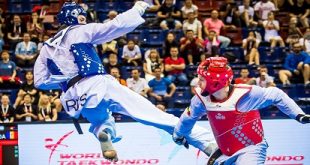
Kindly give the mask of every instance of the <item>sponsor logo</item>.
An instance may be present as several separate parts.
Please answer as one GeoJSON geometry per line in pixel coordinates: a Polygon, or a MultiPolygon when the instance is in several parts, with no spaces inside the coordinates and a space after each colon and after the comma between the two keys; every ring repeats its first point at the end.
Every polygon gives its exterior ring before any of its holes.
{"type": "Polygon", "coordinates": [[[225,116],[220,113],[217,113],[215,117],[217,120],[225,120],[225,116]]]}

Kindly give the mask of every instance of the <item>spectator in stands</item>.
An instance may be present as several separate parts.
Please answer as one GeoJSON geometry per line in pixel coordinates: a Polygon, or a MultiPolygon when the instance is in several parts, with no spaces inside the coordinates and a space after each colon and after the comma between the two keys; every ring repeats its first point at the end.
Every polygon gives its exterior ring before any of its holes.
{"type": "Polygon", "coordinates": [[[228,38],[220,35],[220,32],[222,28],[234,28],[231,26],[226,26],[219,18],[218,20],[218,15],[219,15],[217,10],[212,10],[211,14],[211,18],[207,18],[204,22],[204,31],[207,36],[209,35],[209,31],[213,30],[214,31],[217,33],[218,39],[222,42],[221,47],[224,48],[228,47],[229,43],[230,45],[231,40],[228,38]]]}
{"type": "Polygon", "coordinates": [[[55,22],[54,17],[55,16],[50,13],[51,11],[50,4],[49,0],[42,0],[41,3],[41,5],[34,6],[32,10],[32,12],[37,12],[39,16],[39,17],[42,21],[45,30],[49,30],[53,28],[52,24],[55,22]]]}
{"type": "Polygon", "coordinates": [[[199,37],[197,38],[202,39],[202,24],[195,16],[193,12],[190,12],[187,14],[188,16],[186,20],[184,20],[183,25],[183,31],[185,35],[187,31],[188,30],[192,30],[194,34],[194,37],[199,37]]]}
{"type": "Polygon", "coordinates": [[[145,74],[145,78],[147,82],[155,78],[155,71],[154,73],[155,68],[161,68],[162,73],[161,75],[163,78],[164,67],[164,63],[163,65],[162,58],[161,60],[158,51],[155,49],[151,49],[150,52],[149,56],[146,58],[143,64],[143,70],[145,74]]]}
{"type": "Polygon", "coordinates": [[[255,20],[254,22],[255,11],[254,13],[254,9],[251,5],[250,7],[250,0],[243,0],[243,5],[238,6],[238,10],[241,17],[240,16],[241,20],[241,26],[244,27],[250,27],[257,26],[258,23],[255,20]]]}
{"type": "Polygon", "coordinates": [[[291,0],[288,0],[289,6],[290,17],[292,18],[293,17],[297,18],[302,25],[304,27],[308,28],[309,26],[309,22],[308,17],[310,13],[310,3],[304,0],[299,0],[295,1],[291,0]]]}
{"type": "Polygon", "coordinates": [[[183,7],[181,8],[182,16],[184,19],[188,19],[189,13],[193,13],[193,17],[196,18],[198,18],[198,7],[194,4],[193,4],[192,0],[185,0],[183,7]]]}
{"type": "Polygon", "coordinates": [[[146,79],[140,77],[141,75],[141,73],[139,69],[133,69],[131,72],[131,74],[132,78],[128,78],[126,81],[127,85],[128,88],[143,96],[144,97],[148,97],[147,94],[149,90],[148,81],[147,83],[146,79]]]}
{"type": "Polygon", "coordinates": [[[181,38],[180,43],[180,50],[182,57],[186,58],[189,65],[193,65],[199,62],[200,60],[200,55],[202,52],[203,47],[202,43],[203,41],[197,37],[194,36],[194,34],[193,30],[190,29],[186,31],[186,33],[185,37],[181,38]]]}
{"type": "Polygon", "coordinates": [[[140,47],[138,45],[137,46],[133,40],[128,40],[128,44],[123,47],[122,57],[124,66],[125,65],[136,66],[138,66],[142,64],[142,57],[140,47]]]}
{"type": "Polygon", "coordinates": [[[120,74],[120,70],[116,67],[112,67],[114,68],[111,68],[110,73],[113,77],[117,79],[117,82],[118,80],[120,84],[124,86],[127,86],[126,80],[122,79],[120,74]]]}
{"type": "Polygon", "coordinates": [[[160,22],[160,27],[165,30],[172,29],[181,29],[182,27],[181,19],[182,15],[181,12],[175,4],[173,4],[173,0],[164,0],[166,1],[162,4],[157,13],[157,16],[160,22]]]}
{"type": "Polygon", "coordinates": [[[56,112],[61,112],[62,108],[62,105],[60,99],[60,95],[61,91],[57,90],[41,90],[39,93],[40,98],[43,95],[47,95],[49,98],[49,100],[52,106],[53,107],[58,111],[56,112]]]}
{"type": "Polygon", "coordinates": [[[219,55],[220,45],[220,41],[217,36],[216,32],[214,30],[210,30],[209,33],[209,34],[206,38],[203,43],[204,50],[206,53],[208,57],[219,55]]]}
{"type": "Polygon", "coordinates": [[[116,40],[112,40],[112,41],[101,44],[102,50],[101,48],[101,52],[100,54],[104,56],[102,57],[105,57],[112,53],[118,54],[117,42],[116,40]]]}
{"type": "Polygon", "coordinates": [[[5,24],[4,23],[4,18],[1,17],[1,13],[2,9],[0,7],[0,52],[2,52],[4,44],[5,44],[4,41],[4,33],[3,32],[5,24]]]}
{"type": "Polygon", "coordinates": [[[23,98],[23,104],[19,105],[16,109],[16,119],[19,121],[29,122],[37,120],[38,118],[37,114],[38,114],[37,110],[37,106],[35,106],[32,102],[32,96],[29,94],[25,94],[23,98]]]}
{"type": "Polygon", "coordinates": [[[186,67],[184,59],[181,57],[179,57],[179,51],[177,47],[171,47],[170,52],[171,56],[166,58],[164,61],[165,69],[165,70],[167,73],[167,77],[171,82],[175,82],[175,80],[178,80],[179,85],[185,85],[189,82],[188,81],[186,74],[185,75],[184,71],[186,67]]]}
{"type": "Polygon", "coordinates": [[[43,28],[43,24],[39,18],[38,13],[36,12],[32,12],[31,18],[27,23],[27,32],[29,33],[31,40],[32,41],[36,43],[40,42],[39,41],[39,39],[43,34],[44,30],[43,28]]]}
{"type": "Polygon", "coordinates": [[[149,82],[148,84],[150,88],[149,96],[149,100],[155,105],[169,107],[169,103],[172,97],[176,90],[176,86],[168,78],[162,77],[161,76],[162,73],[161,68],[158,67],[154,69],[155,74],[155,78],[150,81],[149,82]],[[168,92],[169,89],[169,94],[168,92]]]}
{"type": "Polygon", "coordinates": [[[3,88],[14,88],[18,87],[21,83],[20,79],[17,76],[16,68],[16,64],[8,58],[10,57],[9,52],[5,50],[4,49],[1,53],[0,70],[0,87],[3,88]]]}
{"type": "Polygon", "coordinates": [[[297,19],[296,17],[292,17],[291,16],[290,21],[288,29],[288,36],[286,40],[286,43],[289,44],[290,48],[292,48],[293,44],[299,42],[299,41],[303,34],[302,33],[299,28],[298,26],[297,28],[297,19]]]}
{"type": "Polygon", "coordinates": [[[40,38],[40,42],[38,44],[38,49],[37,47],[38,51],[39,53],[40,51],[43,46],[44,42],[48,40],[50,38],[49,35],[45,34],[42,34],[44,35],[40,38]]]}
{"type": "Polygon", "coordinates": [[[225,25],[229,25],[233,27],[233,28],[240,27],[241,27],[241,22],[238,10],[238,8],[235,1],[233,0],[225,0],[225,3],[221,6],[220,7],[220,17],[222,21],[223,21],[225,25]]]}
{"type": "Polygon", "coordinates": [[[302,48],[306,51],[304,52],[307,52],[309,56],[310,54],[310,28],[307,28],[303,35],[303,36],[299,41],[299,43],[304,47],[302,48]]]}
{"type": "Polygon", "coordinates": [[[284,70],[280,70],[279,73],[279,77],[283,85],[289,85],[291,84],[289,80],[290,78],[294,77],[298,77],[302,75],[302,76],[304,80],[304,84],[307,85],[310,83],[309,80],[309,64],[307,63],[305,63],[309,55],[303,51],[302,50],[302,45],[298,44],[300,43],[297,43],[293,44],[293,52],[286,57],[284,65],[284,70]]]}
{"type": "Polygon", "coordinates": [[[39,100],[38,107],[38,117],[40,121],[44,121],[47,122],[52,121],[56,121],[58,117],[58,116],[56,108],[52,107],[49,97],[47,95],[43,94],[44,95],[41,95],[39,100]]]}
{"type": "Polygon", "coordinates": [[[249,77],[250,72],[249,71],[247,68],[242,68],[244,69],[241,69],[240,73],[240,77],[236,78],[234,81],[235,84],[247,84],[251,83],[251,82],[253,79],[249,77]]]}
{"type": "Polygon", "coordinates": [[[150,6],[147,10],[147,11],[152,12],[157,12],[161,5],[160,1],[158,0],[144,0],[144,2],[148,2],[146,3],[150,4],[150,6]]]}
{"type": "Polygon", "coordinates": [[[260,24],[262,24],[262,22],[268,19],[268,14],[273,11],[277,11],[276,10],[274,3],[269,1],[270,0],[261,0],[261,1],[256,3],[254,7],[254,9],[257,19],[258,17],[259,23],[260,24]]]}
{"type": "Polygon", "coordinates": [[[34,65],[36,58],[38,54],[37,47],[36,43],[30,41],[30,37],[29,33],[24,33],[23,37],[23,41],[18,43],[15,50],[16,61],[18,66],[25,67],[31,67],[34,65]]]}
{"type": "Polygon", "coordinates": [[[35,104],[36,102],[37,104],[38,94],[37,96],[38,92],[37,90],[34,86],[34,82],[33,77],[34,79],[32,71],[26,71],[25,76],[25,81],[21,86],[17,94],[17,97],[14,104],[14,107],[18,107],[19,105],[23,104],[23,99],[26,94],[30,94],[32,99],[31,102],[35,104]]]}
{"type": "Polygon", "coordinates": [[[106,62],[104,66],[106,71],[110,74],[111,73],[111,69],[114,67],[118,68],[119,71],[121,69],[121,65],[119,64],[117,54],[115,53],[110,53],[108,57],[108,61],[107,64],[106,62]]]}
{"type": "Polygon", "coordinates": [[[258,68],[259,72],[259,76],[256,78],[252,79],[249,83],[250,84],[254,84],[264,88],[271,87],[273,87],[277,85],[274,82],[274,77],[268,75],[268,70],[267,66],[263,65],[260,65],[258,68]]]}
{"type": "Polygon", "coordinates": [[[109,21],[114,19],[118,14],[118,12],[114,10],[110,10],[107,15],[109,17],[107,19],[102,22],[105,23],[109,21]]]}
{"type": "Polygon", "coordinates": [[[15,110],[9,103],[10,103],[9,96],[7,95],[2,95],[1,100],[1,105],[0,110],[1,108],[0,115],[0,123],[12,123],[14,122],[15,110]]]}
{"type": "Polygon", "coordinates": [[[16,44],[22,40],[23,33],[27,32],[27,28],[25,23],[21,20],[20,16],[15,14],[14,16],[13,14],[13,22],[8,25],[7,28],[7,33],[8,43],[10,44],[10,48],[11,50],[15,49],[16,44]]]}
{"type": "Polygon", "coordinates": [[[87,7],[89,6],[85,3],[80,3],[80,6],[84,9],[86,13],[86,17],[87,23],[93,23],[98,22],[97,13],[98,12],[94,11],[94,9],[87,7]]]}
{"type": "Polygon", "coordinates": [[[163,56],[164,58],[169,57],[170,57],[170,48],[173,47],[179,47],[179,44],[174,33],[173,32],[169,32],[166,37],[165,41],[163,45],[163,56]]]}
{"type": "Polygon", "coordinates": [[[264,21],[263,20],[263,24],[265,31],[265,35],[264,37],[265,41],[270,43],[271,45],[271,52],[273,52],[276,45],[279,43],[280,47],[285,47],[285,44],[282,38],[279,34],[280,26],[278,21],[274,19],[274,14],[273,12],[269,12],[268,15],[268,19],[264,21]]]}
{"type": "Polygon", "coordinates": [[[258,48],[260,41],[261,40],[257,39],[256,34],[254,31],[250,31],[248,37],[244,39],[243,40],[242,48],[244,49],[245,60],[249,62],[247,63],[250,65],[256,64],[254,65],[260,65],[260,55],[258,49],[258,48]]]}

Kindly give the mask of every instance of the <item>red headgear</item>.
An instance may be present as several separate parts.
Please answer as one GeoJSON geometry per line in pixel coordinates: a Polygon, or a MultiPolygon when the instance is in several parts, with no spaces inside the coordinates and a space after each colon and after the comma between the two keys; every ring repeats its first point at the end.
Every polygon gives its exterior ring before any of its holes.
{"type": "Polygon", "coordinates": [[[197,72],[200,76],[204,77],[206,81],[206,85],[205,89],[202,89],[202,94],[206,94],[206,91],[208,94],[212,94],[221,89],[229,85],[233,77],[233,72],[231,68],[228,65],[227,59],[223,57],[210,57],[200,64],[197,70],[197,72]]]}

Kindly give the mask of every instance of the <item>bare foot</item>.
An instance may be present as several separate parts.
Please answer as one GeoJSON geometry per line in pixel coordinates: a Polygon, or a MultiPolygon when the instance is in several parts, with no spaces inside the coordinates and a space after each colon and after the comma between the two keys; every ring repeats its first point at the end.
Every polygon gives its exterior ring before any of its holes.
{"type": "Polygon", "coordinates": [[[109,136],[106,132],[100,132],[99,135],[99,140],[101,145],[102,153],[104,158],[113,162],[117,162],[118,160],[117,154],[116,150],[114,150],[111,140],[109,136]]]}

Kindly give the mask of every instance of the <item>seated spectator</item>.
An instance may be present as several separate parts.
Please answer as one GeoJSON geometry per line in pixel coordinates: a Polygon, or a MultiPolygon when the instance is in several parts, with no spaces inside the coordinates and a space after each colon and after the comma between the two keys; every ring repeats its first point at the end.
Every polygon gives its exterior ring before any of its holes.
{"type": "Polygon", "coordinates": [[[272,87],[276,86],[274,82],[274,77],[268,75],[268,70],[266,66],[265,65],[261,65],[258,67],[259,73],[259,77],[255,78],[248,83],[250,84],[254,84],[264,88],[271,87],[272,87]]]}
{"type": "Polygon", "coordinates": [[[107,73],[111,74],[111,69],[114,67],[118,68],[119,71],[121,69],[121,65],[119,64],[117,54],[113,53],[109,53],[111,54],[108,56],[108,59],[107,63],[104,64],[105,70],[107,73]]]}
{"type": "Polygon", "coordinates": [[[268,19],[268,13],[273,12],[271,11],[276,11],[276,9],[274,3],[269,1],[270,0],[260,0],[262,1],[258,2],[254,5],[254,9],[256,17],[258,18],[259,24],[260,24],[264,23],[262,22],[268,19]]]}
{"type": "Polygon", "coordinates": [[[209,31],[213,30],[214,31],[215,31],[221,43],[221,48],[225,48],[228,47],[231,41],[228,37],[222,36],[220,34],[221,29],[224,28],[224,29],[229,28],[233,28],[233,26],[226,26],[219,18],[218,20],[218,15],[219,15],[217,10],[212,10],[211,14],[211,18],[207,18],[204,22],[203,24],[204,26],[204,31],[207,36],[209,35],[209,31]]]}
{"type": "Polygon", "coordinates": [[[220,7],[220,17],[222,21],[223,21],[225,25],[229,25],[233,27],[233,28],[240,27],[241,27],[241,22],[238,10],[238,6],[237,8],[236,3],[234,0],[225,0],[225,3],[221,6],[220,7]]]}
{"type": "Polygon", "coordinates": [[[220,41],[217,36],[216,32],[212,30],[211,31],[210,29],[209,34],[206,38],[203,43],[204,50],[208,57],[213,56],[211,57],[218,55],[219,55],[220,45],[220,41]]]}
{"type": "Polygon", "coordinates": [[[23,98],[23,104],[19,105],[16,109],[16,117],[17,121],[20,121],[29,122],[37,120],[38,118],[37,114],[38,114],[36,106],[32,104],[32,96],[29,94],[25,94],[23,98]]]}
{"type": "Polygon", "coordinates": [[[48,40],[50,37],[49,35],[45,34],[40,38],[38,45],[38,49],[37,47],[38,51],[39,53],[40,51],[43,46],[44,42],[48,40]]]}
{"type": "Polygon", "coordinates": [[[179,44],[174,33],[170,32],[169,32],[166,37],[165,41],[163,45],[163,56],[164,58],[169,57],[170,57],[170,48],[173,47],[179,47],[179,44]]]}
{"type": "Polygon", "coordinates": [[[254,13],[254,8],[250,6],[250,0],[243,0],[243,5],[239,6],[238,5],[238,10],[241,17],[240,16],[241,20],[241,26],[244,27],[253,27],[257,26],[258,23],[255,20],[254,22],[255,11],[254,13]]]}
{"type": "Polygon", "coordinates": [[[110,73],[115,79],[116,77],[117,82],[118,80],[120,84],[124,86],[127,86],[126,80],[122,79],[120,73],[119,69],[115,67],[113,67],[114,68],[111,68],[110,72],[112,73],[110,73]]]}
{"type": "Polygon", "coordinates": [[[302,46],[306,53],[307,52],[309,56],[310,54],[310,28],[307,28],[303,35],[303,36],[299,41],[300,45],[302,45],[302,46]]]}
{"type": "Polygon", "coordinates": [[[14,88],[18,87],[21,83],[21,82],[18,76],[17,78],[16,66],[14,62],[9,59],[9,55],[10,56],[8,51],[5,50],[1,52],[0,70],[0,87],[3,88],[14,88]]]}
{"type": "Polygon", "coordinates": [[[240,73],[240,77],[236,78],[234,81],[235,84],[249,84],[252,79],[252,78],[249,77],[250,72],[249,71],[247,68],[242,68],[244,69],[241,69],[240,73]]]}
{"type": "Polygon", "coordinates": [[[197,37],[194,37],[194,33],[193,30],[190,29],[186,31],[186,36],[180,39],[180,51],[183,58],[186,58],[189,65],[193,65],[199,62],[200,62],[200,55],[202,52],[203,45],[202,44],[203,41],[197,37]]]}
{"type": "Polygon", "coordinates": [[[252,32],[249,32],[249,36],[243,40],[242,48],[244,49],[245,60],[249,62],[247,63],[250,65],[256,64],[254,65],[260,65],[260,55],[258,49],[258,45],[259,47],[260,40],[256,38],[256,33],[254,31],[250,31],[252,32]]]}
{"type": "Polygon", "coordinates": [[[23,38],[21,37],[24,35],[22,34],[27,32],[27,28],[25,23],[21,21],[21,19],[19,15],[13,15],[13,22],[8,25],[7,28],[7,34],[8,42],[10,46],[10,50],[14,50],[18,42],[22,41],[23,38]]]}
{"type": "Polygon", "coordinates": [[[184,5],[181,9],[182,15],[184,19],[188,19],[189,13],[193,13],[193,17],[196,18],[198,18],[198,7],[194,4],[193,4],[192,0],[185,0],[184,5]]]}
{"type": "Polygon", "coordinates": [[[291,84],[289,80],[289,79],[293,77],[297,77],[297,78],[302,75],[302,76],[304,80],[304,84],[307,85],[310,83],[309,80],[309,64],[304,62],[307,60],[307,59],[309,55],[303,51],[300,50],[302,50],[302,46],[298,43],[294,43],[296,44],[293,44],[293,52],[288,55],[287,56],[285,60],[284,66],[284,70],[280,70],[279,73],[279,77],[283,85],[289,85],[291,84]]]}
{"type": "Polygon", "coordinates": [[[108,18],[103,21],[103,23],[105,23],[109,21],[114,19],[118,14],[118,12],[114,10],[110,10],[107,15],[108,18]]]}
{"type": "Polygon", "coordinates": [[[52,121],[56,121],[58,117],[57,111],[56,108],[52,107],[50,100],[48,96],[43,94],[44,95],[41,95],[39,100],[38,107],[38,117],[40,121],[44,121],[47,122],[52,121]]]}
{"type": "Polygon", "coordinates": [[[164,61],[165,69],[165,70],[167,73],[167,77],[171,82],[175,82],[176,78],[178,81],[179,85],[185,85],[189,82],[188,81],[186,74],[184,72],[186,66],[185,63],[184,59],[181,57],[179,57],[179,52],[177,47],[171,47],[170,52],[171,56],[166,58],[164,61]]]}
{"type": "Polygon", "coordinates": [[[154,69],[158,67],[161,68],[162,72],[162,77],[164,76],[163,73],[164,69],[164,65],[161,59],[160,59],[158,51],[156,49],[152,49],[151,48],[149,57],[145,58],[145,62],[143,64],[143,70],[145,74],[145,78],[147,82],[155,78],[155,74],[154,69]]]}
{"type": "Polygon", "coordinates": [[[308,28],[309,26],[309,22],[308,17],[310,13],[310,3],[305,0],[299,0],[295,1],[291,0],[288,0],[289,7],[288,7],[290,14],[289,14],[291,18],[294,17],[301,23],[303,27],[308,28]]]}
{"type": "Polygon", "coordinates": [[[86,13],[86,17],[87,23],[94,23],[98,22],[97,13],[93,8],[89,8],[89,6],[85,3],[80,3],[80,5],[84,10],[86,13]]]}
{"type": "Polygon", "coordinates": [[[24,33],[23,41],[17,44],[15,51],[16,61],[18,66],[25,67],[31,67],[34,65],[36,58],[38,54],[37,50],[37,46],[35,42],[30,41],[30,37],[29,33],[24,33]]]}
{"type": "Polygon", "coordinates": [[[60,91],[58,90],[41,90],[39,93],[40,98],[43,95],[47,95],[49,97],[49,101],[50,101],[52,107],[53,107],[58,111],[56,112],[61,112],[62,108],[62,105],[60,99],[60,91]]]}
{"type": "Polygon", "coordinates": [[[175,93],[176,87],[170,80],[170,79],[163,77],[163,78],[161,77],[162,71],[161,73],[161,68],[155,68],[154,73],[155,71],[155,78],[150,81],[149,82],[148,84],[150,88],[149,96],[149,100],[155,105],[160,107],[164,106],[165,107],[169,107],[169,103],[174,93],[175,93]],[[169,89],[169,94],[168,92],[169,89]]]}
{"type": "Polygon", "coordinates": [[[9,96],[7,95],[2,95],[1,100],[1,105],[0,110],[1,108],[0,115],[0,123],[13,123],[14,121],[15,114],[15,110],[10,104],[9,96]]]}
{"type": "Polygon", "coordinates": [[[286,43],[290,46],[288,47],[292,48],[293,44],[299,42],[299,41],[303,34],[302,33],[299,28],[298,26],[297,28],[297,19],[296,17],[292,17],[291,16],[289,25],[288,30],[288,36],[286,40],[286,43]]]}
{"type": "Polygon", "coordinates": [[[141,75],[140,71],[137,69],[133,69],[131,73],[132,78],[128,78],[126,81],[127,85],[128,88],[134,91],[144,97],[148,97],[147,94],[149,90],[148,82],[143,78],[140,77],[141,75]]]}
{"type": "Polygon", "coordinates": [[[274,19],[274,14],[273,12],[269,12],[268,15],[268,19],[264,21],[263,20],[263,24],[265,31],[265,35],[264,37],[265,41],[270,43],[271,45],[271,52],[275,51],[274,50],[274,47],[279,43],[281,47],[285,47],[285,44],[283,40],[279,34],[278,31],[279,33],[280,28],[279,23],[278,21],[274,19]]]}
{"type": "Polygon", "coordinates": [[[45,30],[51,30],[53,27],[53,23],[55,22],[54,17],[55,16],[51,13],[52,11],[51,5],[49,1],[50,0],[42,0],[40,5],[37,5],[33,7],[32,12],[37,12],[39,16],[39,17],[42,21],[45,30]]]}
{"type": "Polygon", "coordinates": [[[150,3],[150,7],[146,10],[149,12],[157,12],[161,5],[160,1],[158,0],[144,0],[145,3],[146,1],[149,5],[150,3]]]}
{"type": "Polygon", "coordinates": [[[194,13],[189,11],[188,16],[186,20],[184,20],[183,25],[183,31],[185,35],[188,30],[192,30],[194,34],[194,37],[199,37],[197,38],[202,39],[202,23],[196,18],[195,17],[194,13]]]}
{"type": "Polygon", "coordinates": [[[32,12],[31,18],[27,23],[27,33],[29,33],[31,40],[32,41],[36,43],[40,42],[39,41],[39,38],[42,36],[44,31],[43,27],[43,23],[42,22],[40,18],[39,20],[39,16],[37,12],[32,12]]]}
{"type": "Polygon", "coordinates": [[[142,57],[140,49],[138,45],[137,46],[133,40],[128,40],[128,44],[123,47],[123,51],[122,55],[123,63],[124,65],[137,66],[138,66],[142,64],[142,60],[141,62],[142,57]]]}
{"type": "Polygon", "coordinates": [[[182,16],[181,13],[181,12],[178,8],[178,7],[173,4],[173,0],[164,0],[166,1],[162,4],[157,13],[157,16],[160,21],[160,27],[165,30],[172,29],[181,29],[182,27],[181,21],[180,21],[182,16]]]}
{"type": "Polygon", "coordinates": [[[18,107],[19,105],[23,104],[23,99],[26,94],[30,94],[32,99],[31,102],[35,104],[37,103],[38,97],[38,92],[36,88],[34,86],[34,79],[32,71],[27,71],[25,74],[25,81],[21,86],[21,87],[18,92],[17,97],[14,104],[14,107],[18,107]]]}

